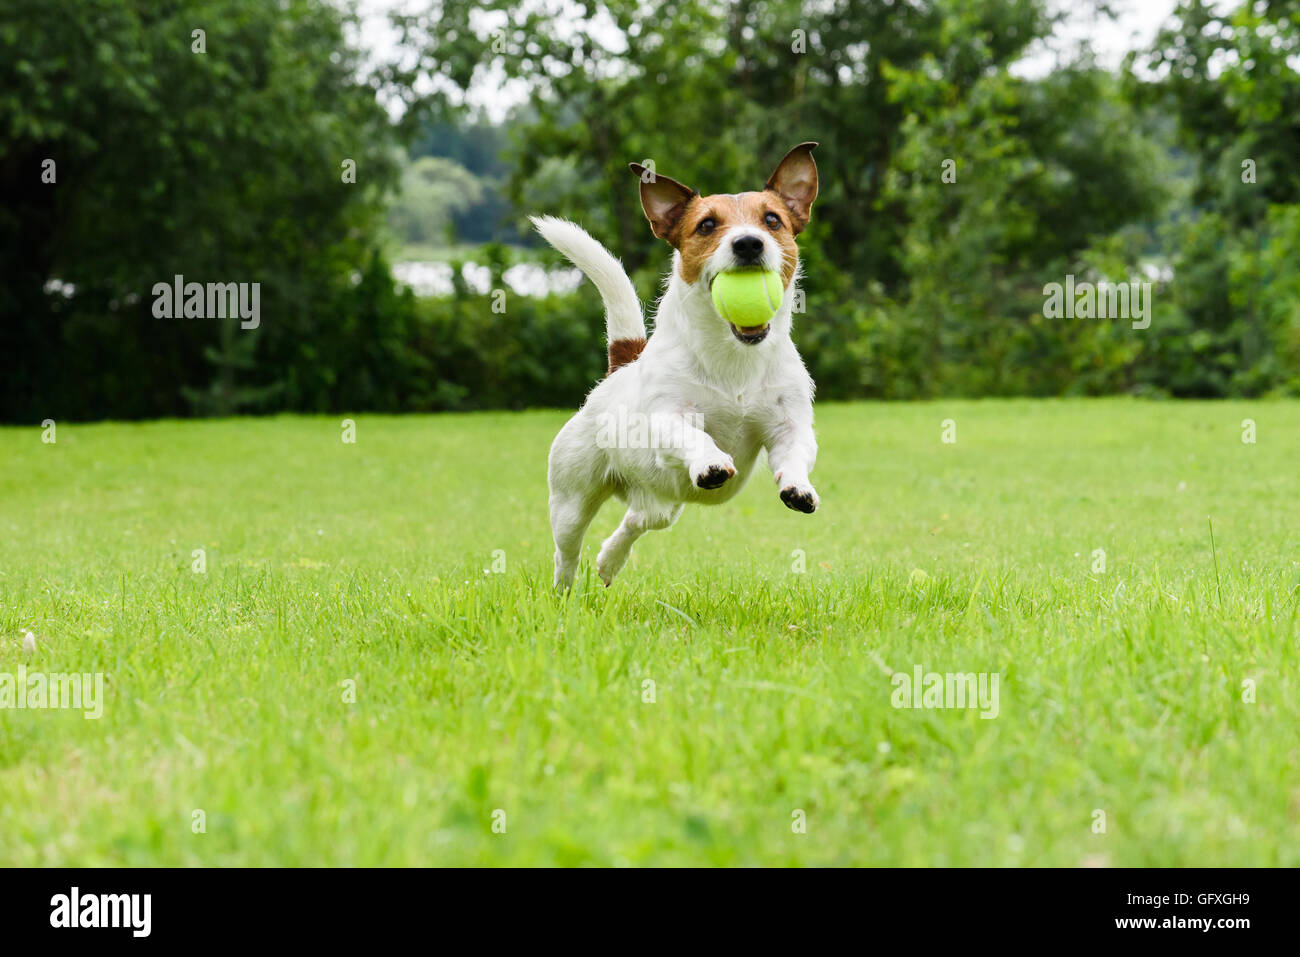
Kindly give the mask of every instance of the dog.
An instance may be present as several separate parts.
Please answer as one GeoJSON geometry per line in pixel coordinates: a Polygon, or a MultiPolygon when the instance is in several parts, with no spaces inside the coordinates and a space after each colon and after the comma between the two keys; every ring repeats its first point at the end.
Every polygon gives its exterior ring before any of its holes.
{"type": "Polygon", "coordinates": [[[720,504],[734,498],[749,478],[760,450],[765,448],[781,499],[789,509],[812,514],[820,503],[809,477],[818,451],[813,426],[813,383],[789,335],[800,269],[796,237],[807,225],[819,185],[812,141],[790,149],[760,191],[706,195],[633,162],[630,167],[640,180],[640,202],[654,235],[673,247],[671,272],[656,311],[653,335],[647,340],[641,305],[621,262],[577,224],[552,217],[529,217],[540,234],[593,281],[606,309],[608,372],[554,439],[548,461],[550,519],[556,548],[554,583],[559,592],[572,587],[586,530],[602,504],[613,495],[628,505],[620,526],[601,546],[595,567],[607,587],[627,562],[633,543],[647,531],[672,527],[687,503],[720,504]],[[714,278],[727,270],[758,266],[778,272],[784,291],[778,310],[766,325],[737,328],[716,310],[710,291],[714,278]]]}

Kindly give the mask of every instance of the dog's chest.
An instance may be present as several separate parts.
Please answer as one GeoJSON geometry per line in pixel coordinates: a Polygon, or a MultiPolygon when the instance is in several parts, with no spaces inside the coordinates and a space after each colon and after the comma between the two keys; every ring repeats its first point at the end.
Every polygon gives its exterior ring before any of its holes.
{"type": "Polygon", "coordinates": [[[762,424],[767,415],[767,403],[760,388],[752,388],[713,396],[708,401],[700,403],[699,413],[703,418],[703,428],[723,450],[734,456],[745,454],[745,449],[756,448],[761,444],[762,424]]]}

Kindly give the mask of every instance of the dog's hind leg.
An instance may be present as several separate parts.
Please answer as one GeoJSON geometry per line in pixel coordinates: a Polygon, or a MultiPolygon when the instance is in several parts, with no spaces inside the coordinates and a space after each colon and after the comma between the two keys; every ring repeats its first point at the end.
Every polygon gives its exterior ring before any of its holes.
{"type": "Polygon", "coordinates": [[[647,531],[668,528],[677,520],[683,509],[683,504],[642,503],[630,506],[619,527],[603,544],[597,558],[597,573],[607,586],[623,567],[636,540],[647,531]]]}
{"type": "Polygon", "coordinates": [[[586,489],[580,492],[552,492],[550,496],[550,517],[554,540],[556,545],[554,586],[558,590],[568,589],[572,584],[579,561],[582,543],[588,526],[610,493],[607,489],[586,489]]]}

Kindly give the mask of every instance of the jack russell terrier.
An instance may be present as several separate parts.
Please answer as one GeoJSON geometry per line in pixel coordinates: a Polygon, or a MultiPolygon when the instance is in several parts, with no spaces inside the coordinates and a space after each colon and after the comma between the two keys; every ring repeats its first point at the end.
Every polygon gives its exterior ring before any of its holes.
{"type": "Polygon", "coordinates": [[[761,448],[765,448],[783,503],[798,512],[813,513],[820,502],[809,478],[818,451],[813,429],[813,383],[789,335],[800,263],[795,238],[804,229],[819,190],[812,142],[797,145],[782,160],[761,191],[705,195],[635,163],[630,166],[640,179],[640,201],[654,234],[674,247],[672,270],[655,315],[654,334],[647,341],[641,306],[633,285],[617,258],[576,224],[551,217],[531,218],[541,235],[589,277],[601,295],[606,311],[609,368],[606,376],[553,440],[548,463],[550,519],[556,545],[554,587],[567,590],[573,582],[586,529],[602,504],[613,494],[628,505],[624,519],[598,552],[596,571],[607,586],[623,567],[636,540],[648,530],[670,528],[687,503],[720,504],[734,497],[746,483],[761,448]],[[723,271],[759,267],[778,272],[784,289],[782,301],[767,325],[739,328],[720,315],[711,296],[711,283],[723,271]]]}

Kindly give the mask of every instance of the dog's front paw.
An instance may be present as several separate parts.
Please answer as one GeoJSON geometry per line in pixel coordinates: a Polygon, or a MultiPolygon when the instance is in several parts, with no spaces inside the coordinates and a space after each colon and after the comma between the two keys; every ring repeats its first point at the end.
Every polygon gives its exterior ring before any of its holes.
{"type": "Polygon", "coordinates": [[[596,566],[598,575],[600,579],[606,587],[610,586],[614,577],[622,570],[630,553],[630,547],[620,547],[611,540],[605,543],[598,554],[596,566]]]}
{"type": "Polygon", "coordinates": [[[788,508],[805,513],[811,514],[819,507],[819,499],[817,493],[811,486],[800,486],[790,485],[781,490],[780,497],[788,508]]]}
{"type": "Polygon", "coordinates": [[[725,456],[720,460],[693,466],[691,471],[693,484],[701,489],[708,490],[719,488],[737,473],[731,456],[725,456]]]}
{"type": "Polygon", "coordinates": [[[556,559],[553,585],[556,592],[562,593],[571,589],[574,581],[577,566],[576,562],[566,563],[561,556],[557,554],[556,559]]]}

